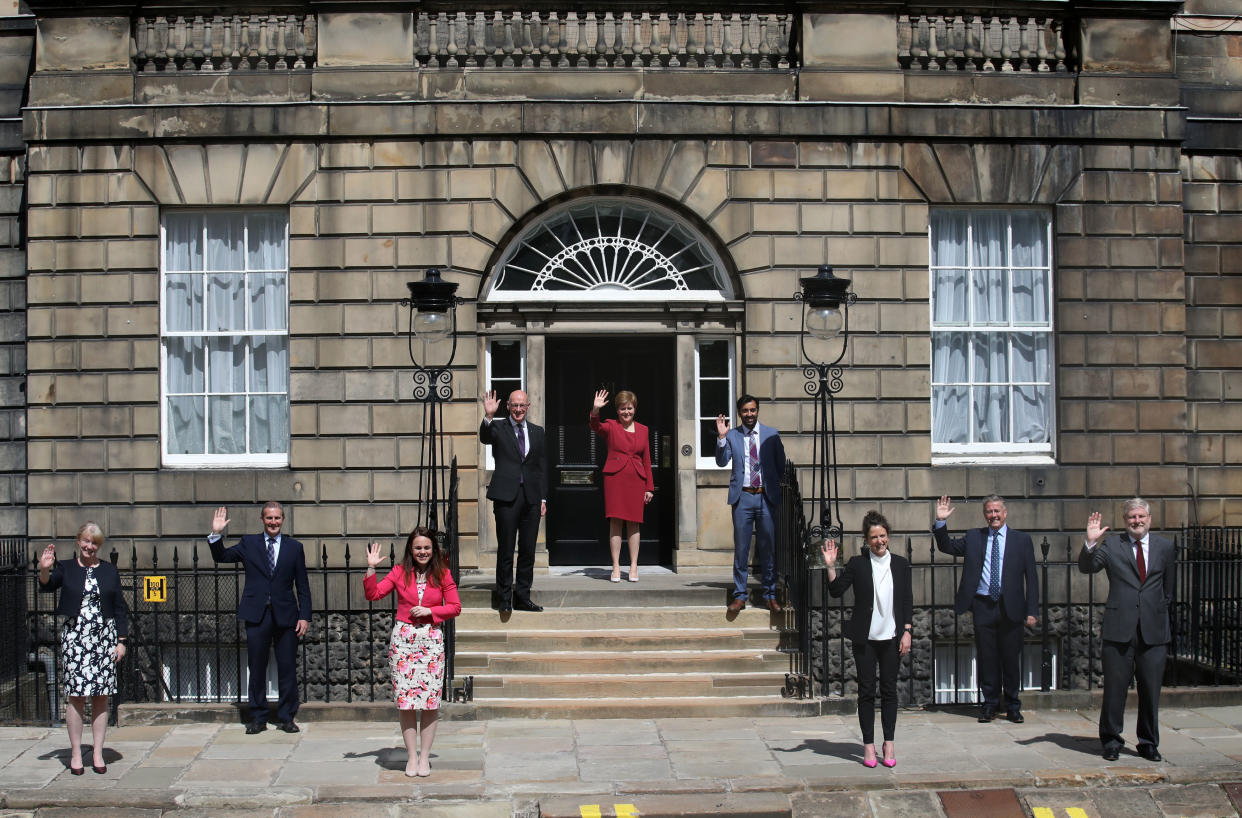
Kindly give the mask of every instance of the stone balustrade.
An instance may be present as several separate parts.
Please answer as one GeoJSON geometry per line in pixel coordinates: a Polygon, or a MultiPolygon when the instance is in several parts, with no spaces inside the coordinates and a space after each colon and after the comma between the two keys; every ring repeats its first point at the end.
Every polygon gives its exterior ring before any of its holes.
{"type": "Polygon", "coordinates": [[[902,14],[897,16],[898,63],[902,69],[937,71],[1065,72],[1078,69],[1072,53],[1067,60],[1067,50],[1063,36],[1063,21],[1057,18],[991,13],[924,14],[902,14]]]}
{"type": "Polygon", "coordinates": [[[316,51],[316,19],[314,15],[276,14],[228,14],[216,15],[138,17],[134,20],[131,53],[134,66],[139,72],[162,71],[224,71],[304,69],[314,66],[316,51]]]}
{"type": "Polygon", "coordinates": [[[783,69],[790,68],[792,16],[787,14],[736,13],[538,12],[492,12],[418,13],[416,22],[415,60],[422,67],[582,68],[643,67],[690,68],[783,69]]]}

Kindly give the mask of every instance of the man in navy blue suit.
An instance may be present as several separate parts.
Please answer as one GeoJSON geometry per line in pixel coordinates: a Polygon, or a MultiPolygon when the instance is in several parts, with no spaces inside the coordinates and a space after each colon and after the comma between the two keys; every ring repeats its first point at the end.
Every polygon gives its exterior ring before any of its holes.
{"type": "Polygon", "coordinates": [[[937,504],[933,533],[938,551],[963,558],[962,574],[955,607],[958,616],[971,609],[973,617],[978,681],[983,700],[978,722],[991,722],[997,714],[1002,691],[1008,720],[1017,724],[1024,721],[1020,708],[1020,661],[1025,627],[1037,623],[1039,591],[1033,543],[1029,535],[1006,526],[1007,509],[1003,498],[993,494],[984,498],[985,527],[968,530],[964,538],[950,539],[945,521],[954,511],[948,496],[942,496],[937,504]]]}
{"type": "Polygon", "coordinates": [[[246,578],[237,614],[246,624],[249,678],[249,698],[250,720],[246,727],[246,734],[256,734],[266,729],[269,710],[266,694],[266,676],[269,651],[274,650],[277,666],[279,694],[277,709],[278,728],[289,733],[300,732],[293,720],[299,705],[296,674],[297,640],[306,634],[311,614],[310,592],[302,543],[280,533],[284,518],[282,504],[271,500],[262,507],[263,534],[244,535],[233,547],[224,548],[222,534],[229,521],[226,507],[216,509],[208,541],[214,562],[243,562],[246,578]]]}
{"type": "Polygon", "coordinates": [[[754,533],[760,567],[764,606],[778,614],[782,609],[776,598],[775,544],[775,519],[780,502],[780,481],[787,461],[778,431],[758,423],[759,412],[758,399],[745,393],[736,402],[742,423],[732,430],[724,414],[717,416],[717,432],[716,463],[722,467],[732,461],[728,498],[732,511],[735,553],[733,598],[728,605],[728,610],[735,613],[745,608],[751,537],[754,533]]]}

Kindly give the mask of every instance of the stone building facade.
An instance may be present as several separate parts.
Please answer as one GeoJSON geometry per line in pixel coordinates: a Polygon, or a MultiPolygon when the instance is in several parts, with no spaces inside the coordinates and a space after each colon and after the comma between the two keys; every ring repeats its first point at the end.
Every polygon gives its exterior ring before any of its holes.
{"type": "MultiPolygon", "coordinates": [[[[815,6],[697,12],[432,11],[348,2],[290,3],[267,12],[30,1],[38,35],[24,116],[28,502],[9,491],[35,539],[69,538],[85,517],[99,519],[114,544],[166,556],[201,539],[218,504],[242,519],[269,497],[286,502],[292,532],[336,564],[345,544],[393,538],[418,519],[421,406],[411,399],[404,284],[439,266],[464,298],[444,431],[462,470],[461,565],[489,572],[494,555],[478,394],[522,385],[532,397],[532,418],[549,426],[552,491],[541,562],[606,562],[602,523],[572,515],[594,501],[586,418],[593,390],[641,385],[639,418],[652,424],[660,482],[647,557],[681,571],[723,570],[733,555],[722,471],[710,463],[710,420],[743,391],[762,399],[762,420],[782,430],[791,459],[809,465],[815,409],[804,388],[799,279],[826,263],[854,282],[844,383],[836,413],[845,527],[878,506],[902,533],[926,530],[933,496],[1008,496],[1013,524],[1034,532],[1078,531],[1089,511],[1140,493],[1152,499],[1157,527],[1236,523],[1242,508],[1239,435],[1239,190],[1236,2],[1026,3],[972,14],[865,4],[846,14],[815,6]],[[601,277],[581,273],[596,247],[601,277]]],[[[9,175],[22,188],[20,152],[9,175]]]]}

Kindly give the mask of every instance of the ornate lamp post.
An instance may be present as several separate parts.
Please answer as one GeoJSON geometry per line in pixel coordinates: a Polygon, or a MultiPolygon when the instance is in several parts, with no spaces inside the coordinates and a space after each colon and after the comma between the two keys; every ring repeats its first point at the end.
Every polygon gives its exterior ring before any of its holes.
{"type": "Polygon", "coordinates": [[[834,276],[831,266],[820,266],[816,276],[801,278],[802,290],[797,296],[803,303],[801,346],[802,355],[809,364],[803,368],[807,380],[804,391],[818,399],[812,459],[815,467],[813,496],[819,500],[819,519],[809,528],[807,549],[815,567],[823,567],[818,544],[829,536],[839,541],[842,534],[838,487],[834,398],[843,388],[841,363],[848,343],[848,307],[857,300],[856,294],[850,291],[851,280],[834,276]],[[812,346],[828,350],[822,360],[813,356],[807,347],[807,334],[821,342],[812,346]],[[832,358],[835,343],[839,340],[839,352],[832,358]]]}
{"type": "Polygon", "coordinates": [[[441,485],[445,463],[444,441],[441,434],[443,403],[452,398],[452,377],[450,368],[455,355],[457,343],[456,306],[464,300],[455,295],[457,283],[443,281],[439,269],[429,268],[423,280],[406,282],[411,296],[399,302],[409,309],[408,349],[413,368],[413,398],[424,403],[417,495],[420,499],[417,524],[424,523],[440,531],[439,504],[447,495],[447,489],[441,485]],[[415,352],[415,339],[420,343],[420,355],[415,352]],[[446,339],[452,339],[445,354],[446,339]]]}

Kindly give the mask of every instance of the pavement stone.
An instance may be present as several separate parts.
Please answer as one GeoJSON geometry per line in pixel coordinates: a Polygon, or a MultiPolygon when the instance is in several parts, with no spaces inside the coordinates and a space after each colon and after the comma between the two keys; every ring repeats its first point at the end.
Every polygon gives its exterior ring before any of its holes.
{"type": "Polygon", "coordinates": [[[1184,786],[1154,787],[1151,791],[1151,796],[1165,816],[1184,818],[1221,818],[1237,815],[1228,796],[1222,787],[1210,784],[1191,784],[1184,786]]]}
{"type": "Polygon", "coordinates": [[[873,817],[878,818],[927,818],[944,815],[940,802],[932,792],[924,791],[886,791],[871,793],[869,798],[873,817]]]}

